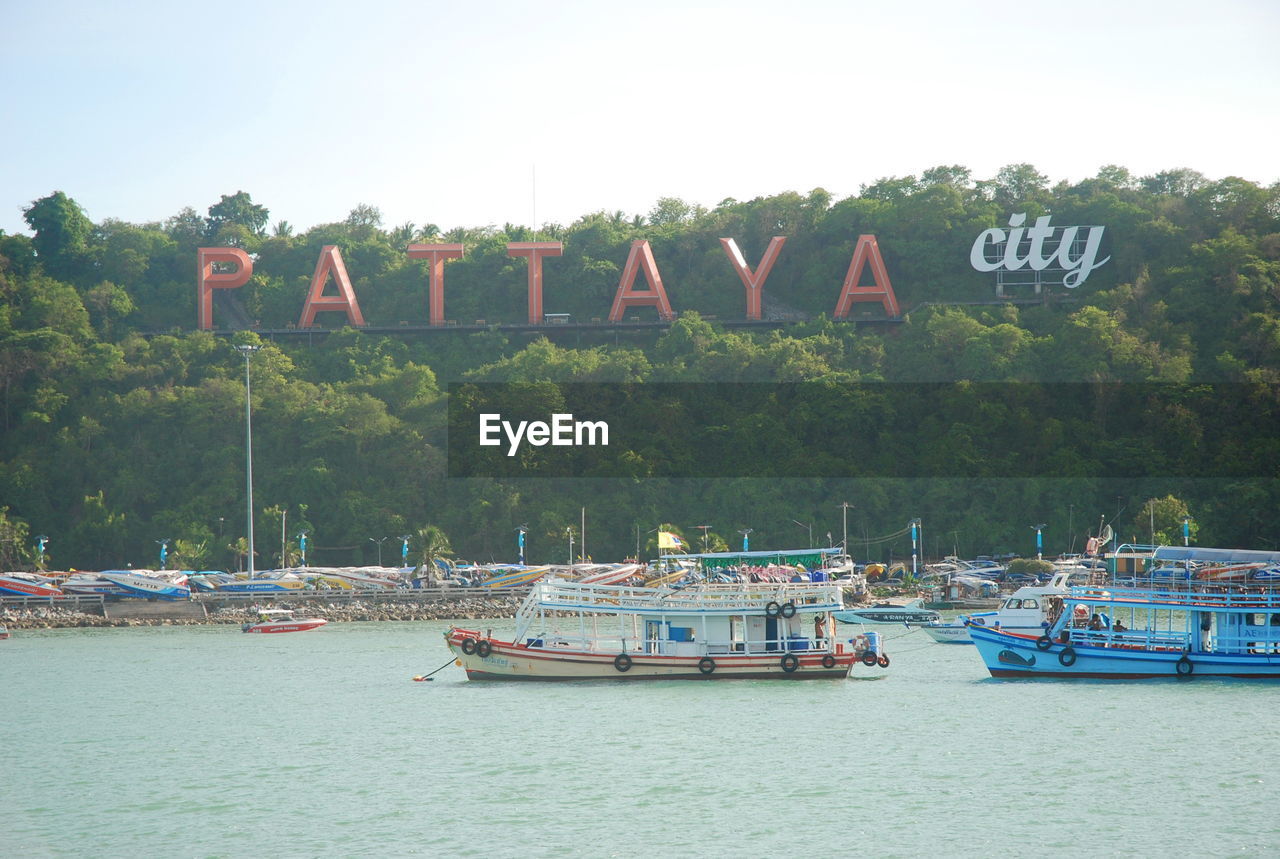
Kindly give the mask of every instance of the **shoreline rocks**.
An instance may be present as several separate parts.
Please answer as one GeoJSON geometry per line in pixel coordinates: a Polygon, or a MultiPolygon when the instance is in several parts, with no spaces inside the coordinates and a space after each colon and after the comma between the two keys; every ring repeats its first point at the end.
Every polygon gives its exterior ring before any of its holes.
{"type": "MultiPolygon", "coordinates": [[[[271,607],[294,609],[299,616],[320,617],[332,622],[401,621],[508,619],[513,617],[521,602],[519,597],[498,597],[489,594],[472,599],[430,600],[416,603],[367,601],[328,603],[318,600],[291,602],[287,600],[272,601],[271,607]]],[[[110,628],[152,626],[239,625],[257,619],[257,609],[252,607],[210,608],[207,618],[174,617],[114,618],[53,606],[41,606],[27,609],[6,608],[0,611],[0,624],[11,630],[82,628],[110,628]]]]}

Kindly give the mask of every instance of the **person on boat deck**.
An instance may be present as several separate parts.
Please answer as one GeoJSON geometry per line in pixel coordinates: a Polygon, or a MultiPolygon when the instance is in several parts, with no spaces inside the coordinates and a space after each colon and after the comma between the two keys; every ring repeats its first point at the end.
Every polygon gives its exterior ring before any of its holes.
{"type": "Polygon", "coordinates": [[[1116,620],[1113,626],[1113,630],[1117,632],[1127,631],[1127,626],[1126,628],[1120,620],[1116,620]]]}
{"type": "Polygon", "coordinates": [[[1088,627],[1092,631],[1099,631],[1103,629],[1101,618],[1097,613],[1093,614],[1088,627]]]}

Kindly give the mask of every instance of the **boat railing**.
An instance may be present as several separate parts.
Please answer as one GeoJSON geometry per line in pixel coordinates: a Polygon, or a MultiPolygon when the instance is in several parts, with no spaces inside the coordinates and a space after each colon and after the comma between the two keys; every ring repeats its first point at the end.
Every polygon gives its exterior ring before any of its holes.
{"type": "Polygon", "coordinates": [[[804,611],[841,610],[843,603],[839,588],[829,583],[755,583],[702,585],[685,589],[669,587],[651,588],[552,581],[540,583],[534,587],[529,602],[545,610],[589,611],[606,613],[651,612],[657,609],[674,613],[682,611],[724,611],[759,610],[771,602],[782,604],[789,602],[804,611]]]}
{"type": "Polygon", "coordinates": [[[623,639],[616,635],[597,636],[558,632],[528,636],[520,643],[534,649],[575,651],[608,654],[629,653],[644,655],[674,656],[761,655],[789,652],[834,652],[837,640],[828,638],[781,637],[770,639],[733,640],[719,639],[685,642],[671,640],[623,639]]]}
{"type": "Polygon", "coordinates": [[[1211,608],[1260,608],[1268,606],[1280,606],[1280,590],[1270,586],[1242,585],[1218,585],[1195,582],[1161,583],[1155,582],[1130,585],[1108,585],[1072,586],[1068,599],[1086,602],[1112,602],[1146,604],[1158,604],[1162,607],[1211,608]]]}
{"type": "Polygon", "coordinates": [[[1073,645],[1115,648],[1126,648],[1153,651],[1183,651],[1189,648],[1191,641],[1190,633],[1166,630],[1130,629],[1116,631],[1111,629],[1095,630],[1071,628],[1068,641],[1073,645]]]}

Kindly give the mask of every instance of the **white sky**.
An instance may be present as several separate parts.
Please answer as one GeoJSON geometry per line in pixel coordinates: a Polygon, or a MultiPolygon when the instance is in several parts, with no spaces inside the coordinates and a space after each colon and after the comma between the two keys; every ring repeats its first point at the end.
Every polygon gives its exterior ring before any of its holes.
{"type": "Polygon", "coordinates": [[[825,187],[837,200],[878,179],[957,163],[988,179],[1005,164],[1030,162],[1054,181],[1090,177],[1105,163],[1126,166],[1138,176],[1179,167],[1270,184],[1280,175],[1280,3],[1269,0],[966,3],[959,0],[796,0],[517,2],[509,0],[367,0],[363,2],[91,2],[0,0],[0,230],[27,233],[21,209],[57,189],[78,200],[92,220],[161,221],[189,205],[202,214],[223,195],[243,190],[299,230],[344,218],[360,202],[381,208],[385,225],[436,223],[441,227],[571,222],[597,209],[643,215],[664,195],[712,207],[720,201],[825,187]]]}

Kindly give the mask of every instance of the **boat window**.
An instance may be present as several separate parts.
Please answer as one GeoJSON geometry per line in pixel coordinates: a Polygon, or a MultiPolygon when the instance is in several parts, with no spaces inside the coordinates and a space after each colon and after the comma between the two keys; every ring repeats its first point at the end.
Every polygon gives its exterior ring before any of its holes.
{"type": "Polygon", "coordinates": [[[1035,609],[1039,607],[1038,601],[1032,598],[1023,600],[1022,608],[1027,609],[1035,609]]]}
{"type": "Polygon", "coordinates": [[[1022,599],[1010,599],[1006,602],[1005,607],[1007,609],[1017,609],[1022,607],[1022,599]]]}
{"type": "Polygon", "coordinates": [[[1267,615],[1256,613],[1248,613],[1244,615],[1245,625],[1250,626],[1262,626],[1267,624],[1267,615]]]}
{"type": "Polygon", "coordinates": [[[1280,626],[1280,614],[1270,614],[1270,626],[1280,626]]]}

